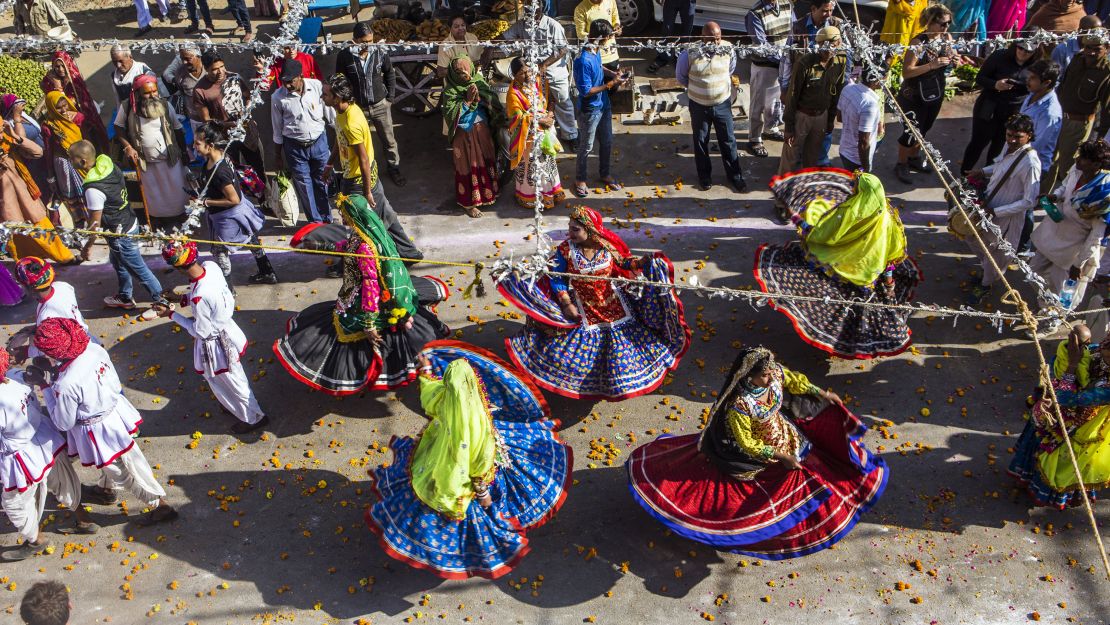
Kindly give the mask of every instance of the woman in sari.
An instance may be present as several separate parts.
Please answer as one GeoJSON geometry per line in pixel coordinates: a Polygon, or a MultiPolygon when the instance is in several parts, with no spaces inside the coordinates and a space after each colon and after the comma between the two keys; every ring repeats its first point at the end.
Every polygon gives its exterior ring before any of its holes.
{"type": "Polygon", "coordinates": [[[83,139],[82,128],[85,117],[76,107],[75,103],[61,91],[53,91],[46,94],[44,107],[45,111],[43,130],[46,141],[46,153],[53,171],[56,196],[64,203],[73,217],[75,223],[83,225],[87,219],[82,179],[69,158],[68,151],[71,145],[83,139]]]}
{"type": "Polygon", "coordinates": [[[986,22],[987,36],[992,37],[999,35],[1005,37],[1018,36],[1014,33],[1020,33],[1025,25],[1028,3],[1024,0],[992,0],[986,22]]]}
{"type": "Polygon", "coordinates": [[[991,0],[944,0],[943,4],[949,8],[953,14],[953,20],[949,31],[952,36],[958,39],[982,40],[986,38],[986,17],[991,0]]]}
{"type": "Polygon", "coordinates": [[[512,60],[511,69],[514,77],[507,96],[506,109],[510,124],[511,166],[515,171],[516,190],[515,196],[519,205],[529,210],[534,209],[538,183],[543,209],[549,209],[565,198],[556,164],[555,155],[562,150],[554,131],[554,116],[547,108],[547,101],[542,84],[534,78],[533,73],[518,56],[512,60]],[[531,136],[533,119],[538,120],[541,152],[537,159],[534,152],[535,138],[531,136]]]}
{"type": "Polygon", "coordinates": [[[93,143],[99,153],[108,153],[109,143],[107,132],[100,116],[98,108],[90,94],[81,74],[72,58],[67,52],[58,50],[53,54],[51,68],[41,81],[41,88],[45,95],[53,91],[60,91],[66,95],[75,109],[83,115],[80,125],[83,137],[93,143]]]}
{"type": "Polygon", "coordinates": [[[909,347],[908,311],[827,303],[821,299],[870,300],[877,294],[882,301],[896,305],[910,301],[921,276],[916,264],[906,253],[906,236],[899,216],[887,200],[880,180],[872,174],[834,169],[815,169],[773,178],[770,186],[779,204],[785,207],[801,238],[783,245],[763,245],[757,250],[754,274],[764,293],[816,297],[818,301],[785,299],[769,302],[790,319],[800,337],[809,344],[839,357],[864,359],[899,353],[909,347]]]}
{"type": "MultiPolygon", "coordinates": [[[[5,122],[0,131],[0,220],[7,222],[20,222],[32,225],[37,229],[53,231],[54,227],[41,200],[42,194],[27,168],[25,161],[42,158],[43,151],[37,144],[25,137],[23,125],[18,126],[5,122]]],[[[24,256],[48,256],[62,265],[78,262],[59,236],[52,233],[25,235],[16,230],[12,235],[7,251],[15,261],[24,256]]]]}
{"type": "Polygon", "coordinates": [[[554,433],[559,423],[549,419],[550,411],[538,390],[506,363],[482,349],[454,341],[436,341],[421,355],[420,400],[429,422],[415,439],[407,436],[391,440],[394,462],[370,472],[378,500],[366,513],[366,521],[390,556],[449,580],[476,576],[495,579],[509,572],[529,549],[524,533],[545,523],[562,505],[571,476],[572,452],[554,433]]]}
{"type": "MultiPolygon", "coordinates": [[[[1030,267],[1044,279],[1049,292],[1059,295],[1067,279],[1079,281],[1071,301],[1082,303],[1086,288],[1097,272],[1102,254],[1102,242],[1106,229],[1106,220],[1110,213],[1110,145],[1101,140],[1089,140],[1080,145],[1075,163],[1062,183],[1046,198],[1057,206],[1055,213],[1051,212],[1034,228],[1031,239],[1036,251],[1030,267]]],[[[1045,320],[1043,331],[1054,331],[1059,322],[1053,318],[1045,320]]],[[[1054,306],[1056,302],[1041,299],[1040,306],[1044,309],[1054,306]]]]}
{"type": "MultiPolygon", "coordinates": [[[[1104,339],[1100,344],[1091,345],[1091,331],[1081,323],[1073,329],[1066,340],[1059,344],[1052,367],[1052,383],[1080,470],[1079,474],[1091,500],[1095,499],[1097,490],[1110,486],[1110,348],[1110,341],[1104,339]]],[[[1050,396],[1046,393],[1035,405],[1015,448],[1009,471],[1025,484],[1036,505],[1062,509],[1083,504],[1078,480],[1051,404],[1050,396]]]]}
{"type": "Polygon", "coordinates": [[[800,557],[829,547],[846,535],[864,512],[875,504],[885,488],[889,472],[883,460],[872,456],[861,440],[867,429],[834,392],[821,390],[804,375],[782,367],[768,348],[746,348],[738,355],[701,434],[661,437],[634,450],[626,463],[633,497],[646,511],[678,535],[724,550],[771,560],[800,557]]]}
{"type": "MultiPolygon", "coordinates": [[[[6,94],[0,97],[0,117],[9,122],[15,127],[21,127],[25,138],[34,143],[45,152],[46,145],[40,123],[26,111],[26,101],[14,94],[6,94]]],[[[36,185],[44,193],[49,192],[50,164],[47,158],[41,158],[24,161],[36,185]]],[[[50,197],[43,197],[44,204],[48,203],[50,197]]]]}
{"type": "Polygon", "coordinates": [[[921,32],[925,28],[920,19],[922,13],[928,4],[928,0],[890,0],[887,7],[885,20],[881,32],[880,40],[886,43],[908,45],[911,39],[921,32]]]}
{"type": "Polygon", "coordinates": [[[360,256],[343,256],[342,284],[336,300],[317,303],[307,308],[289,321],[286,335],[274,343],[273,349],[280,362],[293,377],[312,388],[337,396],[355,393],[370,385],[371,390],[386,390],[406,385],[416,377],[416,356],[428,341],[446,336],[449,331],[426,306],[446,298],[446,293],[423,278],[419,293],[384,225],[361,195],[339,195],[336,202],[349,233],[346,239],[333,247],[337,250],[356,253],[360,256]],[[420,296],[427,291],[438,292],[438,297],[420,296]]]}
{"type": "Polygon", "coordinates": [[[570,275],[552,275],[532,282],[512,273],[502,276],[497,286],[503,295],[530,317],[520,334],[505,340],[511,360],[545,389],[567,397],[619,401],[651,392],[661,385],[667,373],[676,369],[689,344],[690,332],[683,317],[683,308],[672,288],[655,286],[632,287],[628,284],[589,278],[629,278],[641,274],[651,282],[673,284],[673,267],[664,254],[658,252],[639,258],[633,257],[626,243],[604,226],[601,214],[587,207],[575,207],[570,216],[567,239],[555,250],[553,271],[570,275]]]}
{"type": "Polygon", "coordinates": [[[496,149],[492,133],[505,125],[505,112],[497,96],[468,56],[458,56],[450,62],[441,102],[448,138],[453,150],[456,201],[471,218],[482,217],[480,207],[495,204],[499,190],[496,149]]]}

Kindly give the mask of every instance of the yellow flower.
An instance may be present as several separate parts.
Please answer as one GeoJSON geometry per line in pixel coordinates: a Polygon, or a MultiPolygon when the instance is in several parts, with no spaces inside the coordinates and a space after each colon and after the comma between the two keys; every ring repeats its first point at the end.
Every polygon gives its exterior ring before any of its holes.
{"type": "Polygon", "coordinates": [[[396,317],[389,317],[387,321],[391,325],[396,325],[398,322],[398,318],[396,317]]]}

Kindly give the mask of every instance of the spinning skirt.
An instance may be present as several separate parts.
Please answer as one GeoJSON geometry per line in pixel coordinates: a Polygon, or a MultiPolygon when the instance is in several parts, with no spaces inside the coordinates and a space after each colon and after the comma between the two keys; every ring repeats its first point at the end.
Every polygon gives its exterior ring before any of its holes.
{"type": "Polygon", "coordinates": [[[845,537],[863,513],[875,504],[885,487],[889,471],[881,458],[873,457],[860,440],[867,428],[843,406],[833,404],[825,406],[813,419],[796,422],[811,444],[811,450],[802,461],[803,470],[789,470],[774,462],[751,479],[742,482],[723,473],[698,450],[699,434],[659,438],[634,450],[626,464],[633,498],[650,514],[680,536],[723,550],[773,560],[803,556],[826,548],[845,537]]]}
{"type": "MultiPolygon", "coordinates": [[[[1009,473],[1023,483],[1038,506],[1048,506],[1063,509],[1070,506],[1079,506],[1083,503],[1067,451],[1063,444],[1048,454],[1040,451],[1040,436],[1031,418],[1027,423],[1015,447],[1015,454],[1009,466],[1009,473]]],[[[1088,497],[1093,502],[1097,497],[1097,490],[1110,485],[1110,424],[1108,420],[1110,406],[1102,406],[1091,420],[1070,433],[1088,497]]]]}
{"type": "MultiPolygon", "coordinates": [[[[802,339],[814,347],[842,358],[866,359],[897,354],[908,348],[911,341],[911,332],[907,324],[910,311],[885,308],[852,306],[816,301],[786,299],[769,301],[770,305],[787,316],[802,339]]],[[[911,301],[916,287],[922,276],[915,262],[909,256],[894,267],[895,295],[890,300],[879,291],[871,292],[829,275],[809,262],[800,243],[791,242],[783,245],[763,245],[757,250],[754,273],[762,291],[766,293],[897,304],[911,301]]]]}
{"type": "Polygon", "coordinates": [[[420,300],[411,329],[398,332],[382,332],[382,344],[376,348],[370,341],[339,342],[333,316],[334,302],[326,301],[308,307],[288,322],[286,335],[274,343],[273,349],[279,361],[294,378],[311,387],[335,395],[351,395],[369,385],[371,390],[387,390],[405,385],[415,379],[417,374],[416,356],[429,341],[448,336],[449,330],[427,306],[435,303],[424,301],[447,291],[441,281],[413,277],[413,282],[417,289],[420,300]]]}
{"type": "MultiPolygon", "coordinates": [[[[506,340],[506,346],[513,363],[527,373],[544,389],[566,397],[618,401],[652,392],[661,385],[667,373],[677,367],[689,344],[690,331],[685,322],[682,305],[671,288],[643,287],[639,294],[624,290],[624,297],[632,313],[629,317],[611,324],[583,325],[570,322],[562,317],[559,306],[555,303],[546,279],[530,285],[514,275],[509,275],[497,284],[500,292],[530,317],[521,333],[506,340]]],[[[651,281],[673,283],[673,267],[667,258],[658,252],[652,263],[644,268],[644,276],[651,281]]]]}
{"type": "Polygon", "coordinates": [[[418,441],[408,436],[391,440],[394,462],[372,472],[373,486],[379,499],[366,513],[366,521],[390,556],[449,580],[476,576],[496,578],[508,573],[529,550],[525,530],[540,526],[554,515],[563,502],[571,478],[572,460],[571,449],[559,441],[554,431],[558,423],[546,418],[550,411],[538,390],[509,366],[485,350],[454,341],[438,341],[429,345],[426,352],[438,378],[452,359],[467,358],[486,387],[494,425],[505,444],[512,465],[499,469],[490,490],[494,503],[488,510],[472,500],[464,520],[449,520],[420,501],[412,490],[409,465],[418,441]]]}
{"type": "Polygon", "coordinates": [[[21,302],[24,297],[24,292],[23,288],[14,278],[6,266],[0,264],[0,306],[13,306],[21,302]]]}

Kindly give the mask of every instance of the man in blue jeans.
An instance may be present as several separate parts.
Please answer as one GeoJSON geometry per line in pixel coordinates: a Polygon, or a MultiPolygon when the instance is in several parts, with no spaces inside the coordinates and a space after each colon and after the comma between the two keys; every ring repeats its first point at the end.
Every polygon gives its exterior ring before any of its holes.
{"type": "Polygon", "coordinates": [[[330,210],[324,174],[325,167],[329,164],[331,156],[325,131],[327,110],[323,102],[322,83],[318,80],[303,77],[302,63],[296,59],[286,59],[283,65],[280,79],[282,86],[272,95],[271,104],[273,140],[277,147],[277,171],[283,171],[288,167],[298,200],[309,222],[316,223],[331,223],[330,210]]]}
{"type": "MultiPolygon", "coordinates": [[[[74,143],[69,149],[69,157],[76,170],[83,174],[84,197],[89,215],[89,229],[134,234],[139,233],[139,222],[128,201],[125,181],[122,172],[106,154],[97,155],[94,145],[85,139],[74,143]]],[[[119,294],[103,298],[105,305],[112,308],[134,309],[132,273],[140,281],[149,293],[154,303],[168,305],[161,284],[145,264],[135,238],[110,236],[105,237],[110,250],[109,259],[116,272],[119,285],[119,294]]],[[[90,237],[81,253],[86,260],[96,239],[95,235],[90,237]]]]}
{"type": "Polygon", "coordinates": [[[603,66],[599,52],[599,45],[613,34],[613,28],[607,20],[597,19],[590,24],[587,43],[574,62],[574,78],[578,88],[580,109],[578,120],[578,145],[574,194],[580,198],[587,197],[589,191],[587,183],[587,160],[596,138],[599,144],[600,180],[611,189],[618,190],[624,188],[611,176],[610,165],[613,133],[609,90],[622,84],[627,79],[623,73],[614,72],[603,66]]]}
{"type": "Polygon", "coordinates": [[[704,191],[712,187],[710,145],[709,135],[711,126],[715,130],[726,174],[734,190],[739,194],[746,190],[736,149],[732,111],[732,84],[731,79],[736,67],[736,54],[730,43],[721,40],[721,29],[716,22],[707,22],[702,31],[703,39],[708,45],[682,51],[676,63],[676,80],[687,89],[694,143],[695,161],[700,189],[704,191]]]}

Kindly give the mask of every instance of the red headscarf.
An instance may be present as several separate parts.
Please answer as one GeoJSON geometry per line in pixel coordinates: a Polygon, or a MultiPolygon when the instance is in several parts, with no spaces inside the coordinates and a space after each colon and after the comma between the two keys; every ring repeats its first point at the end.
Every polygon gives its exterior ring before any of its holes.
{"type": "Polygon", "coordinates": [[[34,341],[35,347],[52,359],[63,361],[73,360],[84,352],[90,341],[89,336],[81,325],[72,318],[47,318],[39,324],[36,331],[34,341]]]}
{"type": "MultiPolygon", "coordinates": [[[[614,256],[614,265],[618,265],[619,261],[632,255],[628,246],[619,236],[604,226],[604,218],[597,210],[584,206],[577,206],[571,210],[570,218],[581,224],[589,234],[614,256]]],[[[623,277],[628,277],[629,273],[618,266],[614,266],[615,273],[623,277]]]]}
{"type": "Polygon", "coordinates": [[[142,96],[141,91],[143,87],[149,84],[153,84],[157,85],[157,78],[152,75],[143,73],[136,77],[133,82],[130,98],[130,106],[132,112],[136,112],[138,104],[142,96]]]}
{"type": "Polygon", "coordinates": [[[6,374],[10,366],[10,353],[2,346],[0,346],[0,381],[6,380],[6,374]]]}
{"type": "MultiPolygon", "coordinates": [[[[94,143],[97,148],[98,153],[107,153],[109,145],[107,133],[94,102],[80,72],[72,58],[67,52],[60,50],[53,53],[52,61],[60,59],[65,67],[66,78],[62,79],[62,91],[76,102],[78,110],[85,116],[82,125],[83,137],[94,143]]],[[[41,82],[41,87],[44,94],[49,92],[58,90],[54,82],[55,78],[51,69],[43,78],[41,82]]]]}

